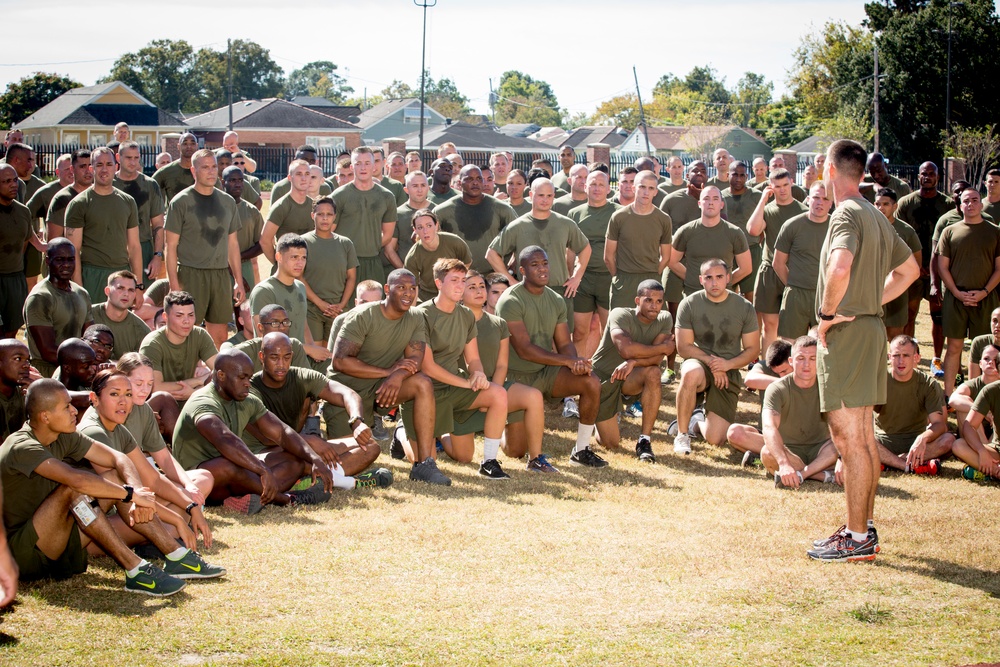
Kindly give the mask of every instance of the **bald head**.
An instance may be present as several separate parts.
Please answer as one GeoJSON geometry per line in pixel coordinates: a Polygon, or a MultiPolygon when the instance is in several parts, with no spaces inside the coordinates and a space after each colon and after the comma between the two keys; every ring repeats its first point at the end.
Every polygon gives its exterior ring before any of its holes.
{"type": "Polygon", "coordinates": [[[82,361],[96,357],[93,348],[84,340],[80,338],[69,338],[59,345],[57,352],[57,362],[60,366],[73,361],[82,361]]]}
{"type": "MultiPolygon", "coordinates": [[[[229,375],[236,375],[242,370],[248,370],[252,372],[253,364],[248,355],[241,351],[234,348],[229,348],[218,353],[215,362],[215,370],[229,375]]],[[[269,336],[275,334],[268,334],[269,336]]]]}
{"type": "Polygon", "coordinates": [[[291,340],[286,334],[279,332],[272,332],[265,335],[262,340],[261,352],[265,354],[270,353],[280,352],[286,349],[291,350],[291,340]]]}
{"type": "Polygon", "coordinates": [[[30,421],[37,418],[41,413],[55,409],[59,403],[69,400],[68,390],[58,381],[50,378],[44,378],[34,382],[28,387],[25,399],[25,411],[30,421]]]}

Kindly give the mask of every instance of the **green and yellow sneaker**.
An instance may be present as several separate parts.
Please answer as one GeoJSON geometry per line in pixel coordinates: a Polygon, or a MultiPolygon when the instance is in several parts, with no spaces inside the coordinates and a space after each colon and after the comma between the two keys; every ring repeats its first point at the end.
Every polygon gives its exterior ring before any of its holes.
{"type": "Polygon", "coordinates": [[[178,579],[210,579],[224,576],[227,572],[225,568],[207,563],[198,553],[192,550],[188,550],[187,554],[182,558],[178,560],[165,559],[164,573],[178,579]]]}
{"type": "Polygon", "coordinates": [[[125,590],[130,592],[143,594],[156,597],[164,597],[172,595],[180,591],[186,586],[186,582],[168,574],[154,565],[148,563],[139,569],[138,573],[133,577],[126,575],[125,590]]]}

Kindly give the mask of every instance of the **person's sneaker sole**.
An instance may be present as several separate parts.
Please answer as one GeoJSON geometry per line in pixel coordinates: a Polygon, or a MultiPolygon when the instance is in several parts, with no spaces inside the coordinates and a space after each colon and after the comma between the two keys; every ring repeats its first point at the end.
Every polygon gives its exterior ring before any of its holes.
{"type": "Polygon", "coordinates": [[[232,511],[250,516],[254,515],[260,512],[263,507],[259,494],[249,494],[238,498],[234,497],[226,498],[223,502],[223,507],[232,511]]]}

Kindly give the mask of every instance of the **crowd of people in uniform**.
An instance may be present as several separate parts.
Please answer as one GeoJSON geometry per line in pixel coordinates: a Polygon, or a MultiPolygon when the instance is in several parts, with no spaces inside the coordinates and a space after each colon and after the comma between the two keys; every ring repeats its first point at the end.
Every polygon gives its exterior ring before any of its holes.
{"type": "Polygon", "coordinates": [[[0,604],[11,601],[20,578],[67,577],[86,569],[87,555],[109,554],[126,572],[127,591],[170,596],[192,579],[224,577],[226,568],[203,560],[196,546],[213,544],[205,504],[253,515],[264,507],[325,503],[333,491],[387,488],[394,475],[377,464],[382,439],[393,457],[410,462],[410,480],[446,486],[452,482],[436,464],[439,454],[466,465],[476,457],[476,434],[482,434],[480,476],[503,481],[518,461],[527,474],[559,474],[558,465],[605,468],[603,450],[620,451],[622,417],[640,422],[634,456],[651,464],[660,456],[689,454],[697,440],[743,452],[743,467],[764,467],[777,487],[796,489],[808,480],[844,485],[848,521],[808,551],[818,561],[873,560],[880,548],[873,520],[875,491],[881,469],[935,475],[946,455],[962,460],[969,479],[1000,479],[1000,456],[991,421],[1000,399],[1000,302],[995,289],[1000,282],[1000,171],[987,173],[985,201],[973,184],[956,180],[949,195],[939,192],[937,166],[921,164],[917,191],[887,173],[884,157],[840,140],[806,169],[801,188],[778,157],[748,165],[720,148],[713,153],[714,178],[704,161],[666,160],[644,157],[614,175],[604,163],[580,164],[571,146],[560,149],[558,168],[542,158],[525,170],[512,168],[512,154],[496,151],[486,164],[465,164],[456,146],[445,144],[425,173],[420,156],[356,147],[325,177],[313,146],[300,146],[283,179],[274,185],[266,218],[254,162],[231,131],[217,150],[201,149],[193,133],[180,136],[178,159],[160,156],[153,177],[143,175],[139,147],[120,123],[110,146],[59,156],[52,184],[35,177],[34,150],[9,132],[0,177],[0,411],[0,475],[5,539],[0,545],[0,604]],[[578,426],[567,461],[546,450],[546,402],[555,400],[578,426]],[[922,299],[929,300],[934,331],[932,373],[923,372],[913,324],[922,299]],[[761,393],[760,423],[737,421],[742,391],[761,393]],[[662,406],[677,417],[666,427],[673,447],[654,446],[653,431],[662,406]],[[967,382],[957,381],[965,339],[973,338],[967,382]],[[663,385],[676,384],[674,406],[662,405],[663,385]],[[956,411],[959,433],[949,432],[948,410],[956,411]]]}

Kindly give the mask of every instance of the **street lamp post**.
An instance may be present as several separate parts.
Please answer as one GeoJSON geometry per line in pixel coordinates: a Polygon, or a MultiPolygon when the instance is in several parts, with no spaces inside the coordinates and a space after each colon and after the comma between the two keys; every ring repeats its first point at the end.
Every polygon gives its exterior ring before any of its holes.
{"type": "Polygon", "coordinates": [[[419,149],[421,156],[423,155],[424,143],[424,118],[426,70],[425,66],[426,46],[426,26],[427,8],[436,6],[438,0],[413,0],[415,6],[423,8],[422,54],[421,67],[421,84],[420,107],[419,138],[419,149]]]}

